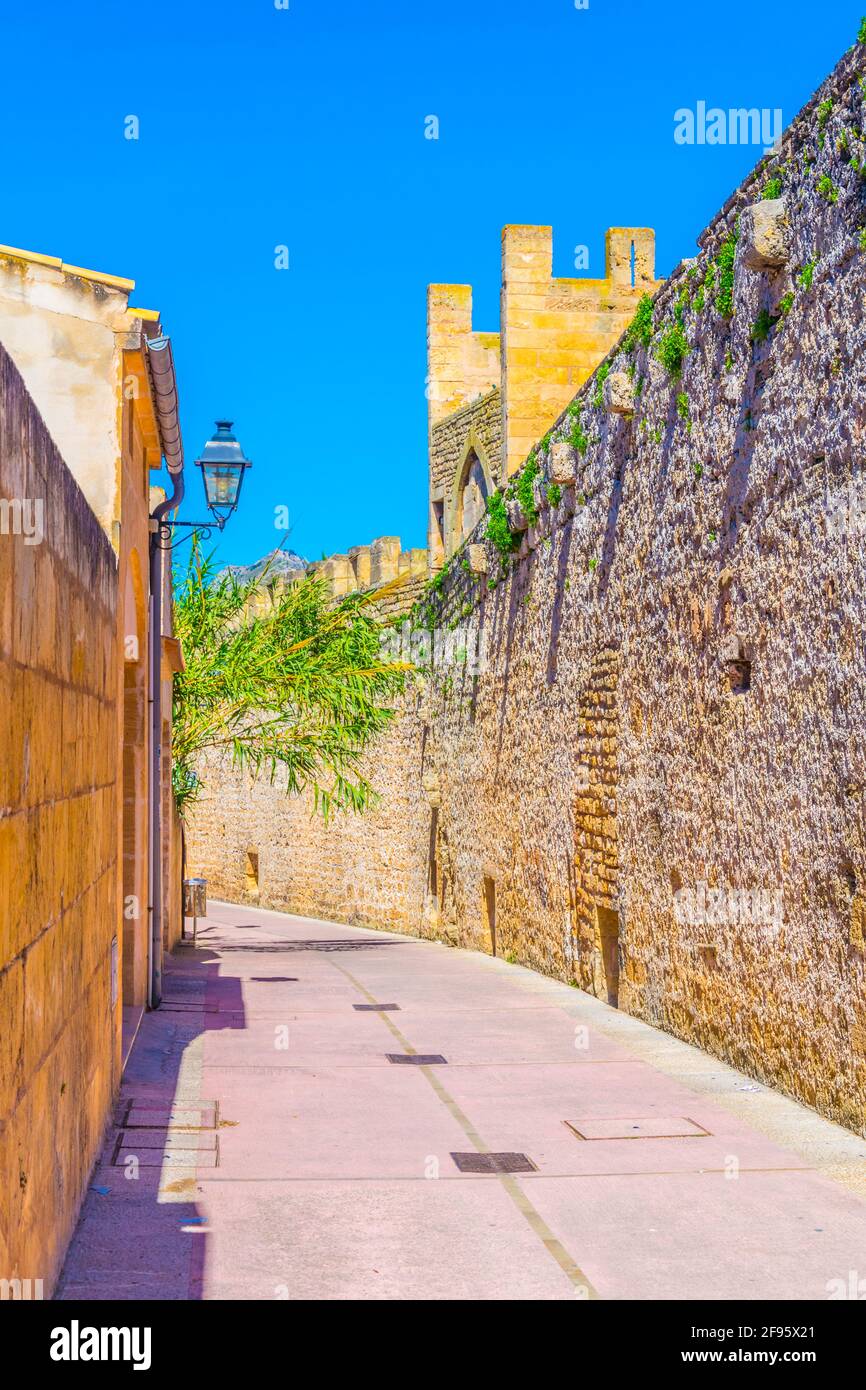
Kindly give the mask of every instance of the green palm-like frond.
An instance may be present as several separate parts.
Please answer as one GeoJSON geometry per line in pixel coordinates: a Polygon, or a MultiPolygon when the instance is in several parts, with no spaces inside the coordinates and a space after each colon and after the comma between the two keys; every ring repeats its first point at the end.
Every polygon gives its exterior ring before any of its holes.
{"type": "Polygon", "coordinates": [[[288,792],[312,791],[315,806],[326,815],[337,809],[364,810],[375,794],[360,769],[369,740],[387,728],[410,666],[384,657],[380,641],[386,628],[370,606],[384,593],[353,595],[334,605],[322,580],[306,577],[285,587],[267,582],[267,574],[242,584],[230,573],[216,574],[213,558],[204,556],[195,541],[185,572],[175,574],[175,631],[181,642],[186,669],[174,677],[173,722],[173,784],[180,811],[200,794],[199,761],[205,752],[230,752],[236,765],[273,780],[282,772],[288,792]]]}

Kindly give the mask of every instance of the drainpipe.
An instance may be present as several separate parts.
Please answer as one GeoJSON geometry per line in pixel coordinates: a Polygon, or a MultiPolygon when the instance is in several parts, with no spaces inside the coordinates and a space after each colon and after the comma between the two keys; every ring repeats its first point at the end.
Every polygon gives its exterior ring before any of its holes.
{"type": "Polygon", "coordinates": [[[170,340],[161,336],[146,340],[147,356],[163,454],[174,490],[151,514],[150,561],[150,686],[149,692],[151,747],[149,778],[149,798],[150,818],[148,888],[150,915],[148,990],[148,1004],[151,1009],[159,1007],[162,995],[162,784],[162,728],[161,687],[164,556],[163,543],[171,534],[165,518],[179,506],[184,494],[183,455],[174,364],[170,340]]]}

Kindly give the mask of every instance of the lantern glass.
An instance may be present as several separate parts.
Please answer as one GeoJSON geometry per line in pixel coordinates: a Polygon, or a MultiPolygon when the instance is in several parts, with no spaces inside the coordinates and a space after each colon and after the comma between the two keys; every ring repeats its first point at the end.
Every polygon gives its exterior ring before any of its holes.
{"type": "Polygon", "coordinates": [[[244,467],[231,464],[213,464],[205,463],[202,470],[208,507],[212,509],[216,508],[233,510],[237,504],[244,467]]]}

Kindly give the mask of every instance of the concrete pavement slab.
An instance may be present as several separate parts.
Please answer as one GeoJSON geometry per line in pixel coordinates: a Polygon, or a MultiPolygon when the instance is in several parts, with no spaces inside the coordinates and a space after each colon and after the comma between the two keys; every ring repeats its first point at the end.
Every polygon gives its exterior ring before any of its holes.
{"type": "Polygon", "coordinates": [[[59,1297],[310,1299],[826,1298],[829,1281],[866,1267],[866,1143],[710,1057],[557,982],[488,957],[398,935],[213,903],[195,951],[185,947],[165,967],[167,1007],[144,1017],[128,1064],[111,1134],[89,1191],[61,1282],[59,1297]],[[461,1172],[451,1155],[492,1152],[526,1154],[536,1170],[525,1174],[461,1172]],[[386,1054],[443,1053],[445,1066],[390,1065],[386,1054]],[[398,1003],[393,1014],[355,1006],[398,1003]]]}

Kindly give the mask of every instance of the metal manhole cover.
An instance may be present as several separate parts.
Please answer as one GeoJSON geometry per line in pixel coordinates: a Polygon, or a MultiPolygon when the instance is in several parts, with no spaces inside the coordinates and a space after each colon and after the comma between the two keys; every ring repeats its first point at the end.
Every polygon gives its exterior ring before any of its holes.
{"type": "Polygon", "coordinates": [[[382,1004],[355,1004],[352,1006],[355,1011],[373,1011],[377,1012],[384,1011],[399,1011],[400,1007],[394,1003],[386,1003],[382,1004]]]}
{"type": "Polygon", "coordinates": [[[590,1118],[572,1121],[568,1120],[563,1122],[579,1139],[589,1141],[619,1139],[709,1137],[711,1132],[686,1117],[654,1117],[632,1118],[613,1117],[609,1118],[590,1118]]]}
{"type": "Polygon", "coordinates": [[[387,1060],[391,1063],[401,1065],[438,1065],[447,1064],[446,1059],[441,1054],[386,1054],[387,1060]]]}
{"type": "Polygon", "coordinates": [[[494,1174],[534,1172],[538,1171],[537,1166],[526,1154],[513,1152],[488,1153],[470,1152],[452,1152],[451,1156],[460,1172],[475,1174],[494,1174]]]}

